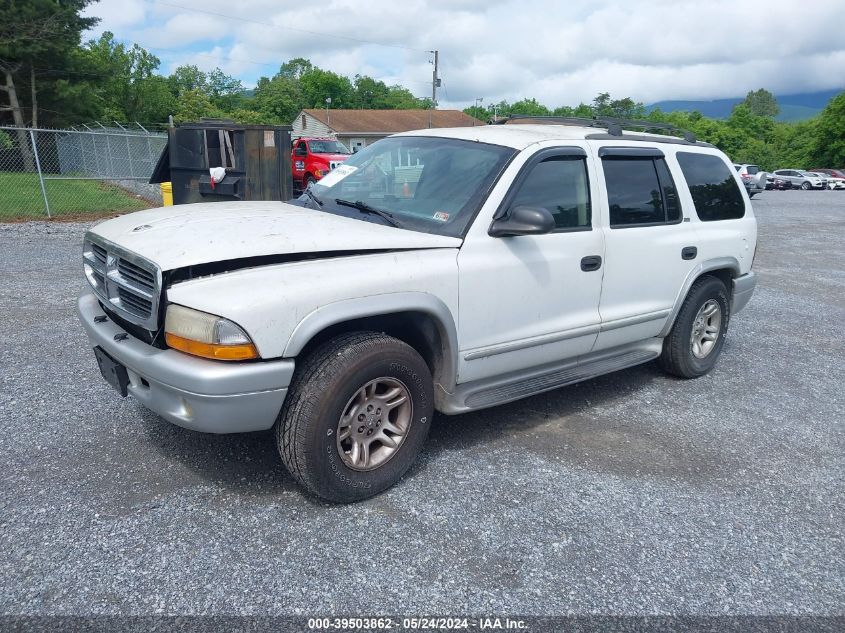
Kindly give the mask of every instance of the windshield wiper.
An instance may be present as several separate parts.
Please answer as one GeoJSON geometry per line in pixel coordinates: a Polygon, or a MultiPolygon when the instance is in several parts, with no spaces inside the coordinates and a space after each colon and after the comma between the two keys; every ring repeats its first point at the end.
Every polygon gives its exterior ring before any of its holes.
{"type": "Polygon", "coordinates": [[[363,212],[381,217],[391,225],[397,228],[401,228],[400,222],[396,219],[394,215],[386,211],[379,209],[361,201],[350,201],[342,199],[336,199],[335,202],[339,205],[351,207],[363,212]]]}
{"type": "Polygon", "coordinates": [[[323,207],[323,202],[312,192],[310,188],[307,188],[302,192],[311,199],[314,203],[318,205],[318,207],[323,207]]]}

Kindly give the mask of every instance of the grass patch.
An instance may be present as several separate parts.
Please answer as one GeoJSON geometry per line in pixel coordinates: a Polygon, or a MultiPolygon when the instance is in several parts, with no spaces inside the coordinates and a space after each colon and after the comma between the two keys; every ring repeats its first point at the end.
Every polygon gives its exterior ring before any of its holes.
{"type": "MultiPolygon", "coordinates": [[[[55,180],[45,179],[45,187],[50,205],[51,216],[55,217],[89,215],[100,215],[111,212],[125,212],[143,209],[151,206],[148,202],[116,186],[93,180],[55,180]]],[[[42,192],[37,174],[23,173],[0,172],[0,220],[46,219],[46,212],[42,192]]]]}

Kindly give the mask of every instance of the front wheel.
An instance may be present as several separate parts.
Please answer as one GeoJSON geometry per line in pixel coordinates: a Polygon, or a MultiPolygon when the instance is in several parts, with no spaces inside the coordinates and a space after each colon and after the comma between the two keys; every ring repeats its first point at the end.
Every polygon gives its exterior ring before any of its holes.
{"type": "Polygon", "coordinates": [[[670,333],[664,341],[662,353],[658,360],[661,367],[670,374],[685,378],[694,378],[706,374],[715,366],[722,349],[727,331],[730,314],[730,303],[727,290],[723,282],[716,277],[705,275],[697,280],[691,288],[683,304],[670,333]]]}
{"type": "Polygon", "coordinates": [[[296,480],[309,492],[328,501],[345,503],[361,500],[378,494],[396,483],[414,462],[427,436],[433,413],[433,382],[428,366],[415,350],[398,339],[376,332],[356,332],[338,336],[324,343],[309,354],[298,368],[276,425],[277,446],[285,466],[296,480]]]}
{"type": "Polygon", "coordinates": [[[805,182],[802,183],[801,188],[803,190],[808,190],[811,188],[811,184],[810,183],[805,181],[805,182]]]}

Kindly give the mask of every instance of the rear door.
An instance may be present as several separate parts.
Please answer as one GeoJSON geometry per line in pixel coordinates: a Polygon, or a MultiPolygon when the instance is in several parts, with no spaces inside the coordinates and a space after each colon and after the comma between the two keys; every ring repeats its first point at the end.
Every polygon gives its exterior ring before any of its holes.
{"type": "Polygon", "coordinates": [[[601,198],[607,209],[608,222],[604,228],[606,257],[600,306],[601,330],[594,347],[596,351],[657,336],[665,324],[681,288],[697,262],[697,236],[690,223],[690,210],[682,207],[676,183],[681,182],[674,156],[665,154],[658,146],[646,146],[642,143],[621,143],[617,146],[594,146],[595,158],[599,166],[601,198]]]}

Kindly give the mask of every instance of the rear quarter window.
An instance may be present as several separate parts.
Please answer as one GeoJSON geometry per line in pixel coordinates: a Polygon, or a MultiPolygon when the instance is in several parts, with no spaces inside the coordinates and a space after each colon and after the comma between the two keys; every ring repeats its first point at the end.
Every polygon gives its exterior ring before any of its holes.
{"type": "Polygon", "coordinates": [[[745,201],[731,171],[721,158],[715,155],[686,152],[678,152],[676,156],[689,189],[699,219],[705,222],[743,218],[745,212],[745,201]]]}

